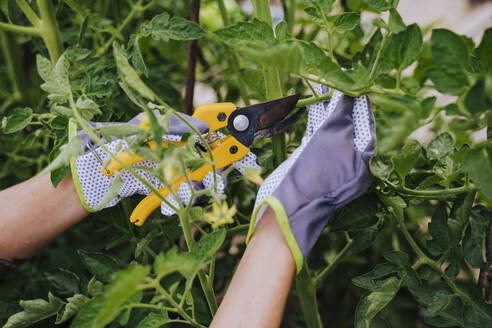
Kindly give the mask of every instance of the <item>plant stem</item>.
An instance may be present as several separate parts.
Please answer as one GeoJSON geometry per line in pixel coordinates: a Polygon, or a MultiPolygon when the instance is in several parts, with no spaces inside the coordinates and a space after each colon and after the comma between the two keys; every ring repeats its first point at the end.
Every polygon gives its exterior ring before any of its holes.
{"type": "Polygon", "coordinates": [[[369,75],[369,80],[371,80],[373,79],[376,72],[382,52],[391,33],[389,30],[383,37],[380,47],[378,50],[377,54],[369,75]]]}
{"type": "Polygon", "coordinates": [[[22,11],[31,24],[36,27],[39,25],[40,21],[39,17],[37,15],[30,6],[25,0],[16,0],[16,3],[18,6],[22,11]]]}
{"type": "MultiPolygon", "coordinates": [[[[202,269],[198,271],[198,276],[210,310],[213,317],[216,312],[218,307],[216,301],[214,292],[204,271],[202,269]]],[[[189,252],[192,249],[194,240],[191,231],[191,227],[189,223],[189,218],[185,211],[181,210],[178,214],[179,218],[188,248],[189,252]]]]}
{"type": "Polygon", "coordinates": [[[12,24],[8,23],[0,22],[0,29],[16,33],[31,35],[36,36],[40,36],[41,34],[40,30],[37,28],[29,26],[24,26],[12,24]]]}
{"type": "Polygon", "coordinates": [[[329,263],[330,264],[326,267],[313,279],[315,287],[318,288],[326,277],[332,272],[349,252],[353,246],[354,244],[353,240],[351,238],[346,245],[344,247],[337,255],[333,261],[329,263]]]}
{"type": "Polygon", "coordinates": [[[63,46],[61,38],[61,34],[59,30],[58,25],[54,13],[52,4],[50,0],[38,0],[37,3],[40,11],[41,19],[40,25],[41,31],[41,36],[45,43],[49,53],[52,63],[56,65],[56,63],[63,52],[63,46]]]}
{"type": "MultiPolygon", "coordinates": [[[[231,58],[232,69],[236,72],[238,80],[238,88],[242,98],[246,105],[250,105],[250,100],[246,89],[244,84],[241,80],[241,74],[238,56],[237,52],[233,47],[229,47],[231,54],[230,58],[231,58]]],[[[224,26],[230,25],[230,20],[223,0],[217,0],[221,16],[224,26]]]]}
{"type": "Polygon", "coordinates": [[[331,90],[330,92],[325,94],[312,97],[300,100],[297,102],[297,106],[300,107],[308,106],[322,101],[329,100],[331,97],[333,92],[331,90]]]}
{"type": "MultiPolygon", "coordinates": [[[[273,99],[282,97],[282,90],[278,71],[269,67],[264,67],[264,73],[266,93],[266,99],[273,99]]],[[[286,152],[285,137],[283,133],[272,137],[272,144],[274,156],[274,164],[277,166],[286,159],[286,152]]],[[[255,12],[255,16],[260,20],[263,21],[272,26],[272,18],[268,0],[254,0],[252,1],[255,12]]]]}
{"type": "Polygon", "coordinates": [[[20,50],[16,38],[13,34],[4,31],[0,31],[0,36],[2,48],[4,55],[8,71],[10,78],[13,83],[13,96],[15,100],[24,103],[28,104],[29,102],[28,88],[27,83],[25,78],[26,74],[24,73],[23,68],[21,61],[20,50]]]}
{"type": "Polygon", "coordinates": [[[177,313],[178,313],[184,318],[188,321],[188,323],[194,326],[195,327],[204,328],[206,327],[202,325],[197,322],[186,313],[182,308],[174,299],[160,284],[160,283],[158,279],[157,278],[154,282],[152,286],[163,295],[166,299],[173,307],[177,309],[177,313]]]}
{"type": "Polygon", "coordinates": [[[443,196],[452,195],[476,191],[476,188],[464,185],[460,187],[438,190],[416,190],[407,188],[403,186],[398,186],[386,180],[385,181],[388,185],[397,191],[403,194],[412,196],[423,197],[430,197],[428,198],[443,196]]]}
{"type": "Polygon", "coordinates": [[[318,310],[315,281],[311,276],[306,262],[300,272],[296,275],[295,279],[296,283],[296,287],[300,301],[306,324],[306,327],[311,328],[321,328],[323,327],[320,316],[318,310]]]}

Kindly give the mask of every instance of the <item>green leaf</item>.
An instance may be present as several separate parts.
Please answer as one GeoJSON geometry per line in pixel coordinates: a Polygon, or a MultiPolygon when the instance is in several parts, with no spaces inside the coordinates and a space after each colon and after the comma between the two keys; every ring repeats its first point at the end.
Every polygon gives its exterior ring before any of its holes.
{"type": "Polygon", "coordinates": [[[384,258],[391,263],[392,263],[400,267],[406,266],[410,264],[410,258],[408,254],[404,252],[400,251],[392,250],[384,253],[384,258]]]}
{"type": "Polygon", "coordinates": [[[376,155],[371,158],[370,163],[370,167],[372,174],[382,180],[387,180],[390,176],[394,169],[394,165],[392,161],[389,160],[389,158],[380,155],[376,155]]]}
{"type": "Polygon", "coordinates": [[[55,66],[46,58],[40,55],[37,55],[37,68],[39,74],[45,83],[41,84],[41,88],[48,93],[48,99],[53,103],[58,103],[60,104],[68,102],[71,95],[71,89],[68,75],[68,71],[70,64],[65,55],[63,54],[58,60],[55,66]]]}
{"type": "Polygon", "coordinates": [[[334,232],[339,231],[356,231],[363,230],[377,224],[379,218],[376,216],[377,210],[377,198],[367,195],[359,198],[341,209],[337,211],[336,215],[329,220],[330,231],[334,232]]]}
{"type": "Polygon", "coordinates": [[[390,9],[389,22],[388,20],[389,29],[394,33],[399,33],[405,30],[406,26],[403,21],[400,15],[396,9],[390,9]]]}
{"type": "Polygon", "coordinates": [[[149,21],[142,23],[140,33],[145,37],[151,37],[155,40],[165,41],[174,40],[192,40],[199,39],[205,36],[206,33],[201,26],[196,23],[180,17],[174,17],[169,20],[169,14],[164,12],[155,16],[149,21]]]}
{"type": "Polygon", "coordinates": [[[88,293],[92,296],[95,296],[102,293],[104,289],[104,284],[101,282],[97,280],[95,276],[94,275],[88,283],[87,288],[88,293]]]}
{"type": "Polygon", "coordinates": [[[240,53],[254,61],[258,64],[263,66],[272,67],[283,71],[295,73],[299,72],[300,66],[303,56],[303,51],[301,47],[294,43],[279,43],[281,44],[274,45],[258,44],[260,45],[251,44],[244,46],[238,46],[237,48],[240,53]]]}
{"type": "Polygon", "coordinates": [[[111,257],[99,252],[90,252],[83,250],[77,250],[78,253],[82,260],[82,262],[91,273],[99,280],[105,283],[109,283],[114,272],[119,271],[119,266],[115,260],[111,257]]]}
{"type": "Polygon", "coordinates": [[[172,247],[172,248],[165,253],[166,254],[161,253],[155,258],[154,267],[154,272],[160,276],[164,276],[176,271],[182,274],[185,278],[190,279],[202,268],[203,262],[199,259],[193,256],[189,253],[178,253],[177,247],[172,247]]]}
{"type": "Polygon", "coordinates": [[[437,160],[441,159],[452,152],[454,149],[454,141],[452,136],[448,132],[444,132],[429,142],[428,147],[427,145],[426,151],[427,157],[431,160],[437,160]]]}
{"type": "Polygon", "coordinates": [[[381,286],[384,282],[383,278],[391,274],[398,272],[399,268],[395,265],[391,263],[382,263],[376,265],[371,271],[362,275],[356,277],[351,280],[353,284],[359,287],[367,289],[374,291],[380,290],[381,286]]]}
{"type": "Polygon", "coordinates": [[[432,220],[428,225],[429,234],[434,238],[427,241],[427,247],[429,251],[432,255],[439,255],[449,250],[450,248],[450,234],[447,223],[447,215],[446,208],[441,202],[435,210],[432,216],[432,220]]]}
{"type": "Polygon", "coordinates": [[[399,0],[366,0],[368,5],[374,9],[380,11],[384,11],[395,8],[397,7],[399,0]]]}
{"type": "Polygon", "coordinates": [[[481,62],[483,67],[486,72],[491,72],[492,70],[492,59],[490,55],[492,52],[492,27],[489,27],[484,33],[481,42],[476,51],[477,55],[481,62]]]}
{"type": "Polygon", "coordinates": [[[213,259],[215,254],[224,242],[226,235],[226,229],[221,229],[202,236],[202,237],[198,242],[194,244],[191,254],[194,257],[198,259],[203,263],[205,263],[213,259]]]}
{"type": "Polygon", "coordinates": [[[49,282],[57,289],[61,291],[69,292],[71,295],[79,292],[79,277],[74,273],[68,270],[62,268],[58,268],[44,274],[49,282]]]}
{"type": "Polygon", "coordinates": [[[76,105],[82,117],[86,120],[91,120],[95,114],[96,115],[102,114],[98,104],[92,100],[88,98],[82,98],[82,97],[77,99],[76,105]]]}
{"type": "Polygon", "coordinates": [[[275,27],[275,36],[277,40],[281,41],[286,40],[291,38],[291,34],[290,36],[288,29],[288,25],[287,22],[283,20],[284,21],[279,22],[275,27]]]}
{"type": "Polygon", "coordinates": [[[387,306],[397,293],[401,285],[401,281],[394,277],[391,277],[384,280],[384,282],[380,285],[380,289],[377,291],[370,292],[364,295],[359,302],[356,309],[354,323],[355,328],[370,328],[373,319],[383,308],[387,306]]]}
{"type": "Polygon", "coordinates": [[[126,137],[139,134],[140,133],[142,133],[142,129],[138,126],[130,124],[113,124],[109,125],[97,126],[97,129],[105,136],[113,136],[120,139],[126,137]]]}
{"type": "Polygon", "coordinates": [[[432,300],[429,307],[428,308],[428,314],[431,316],[435,316],[440,314],[446,307],[450,305],[453,298],[453,294],[448,292],[445,290],[439,290],[438,292],[433,295],[432,300]]]}
{"type": "Polygon", "coordinates": [[[150,271],[150,267],[145,267],[141,265],[133,265],[127,269],[117,272],[114,276],[114,278],[109,286],[104,291],[102,304],[95,317],[92,323],[92,327],[103,327],[115,319],[123,309],[122,306],[128,298],[132,297],[138,290],[140,284],[145,281],[145,279],[150,271]]]}
{"type": "Polygon", "coordinates": [[[405,177],[416,164],[421,153],[421,147],[419,142],[413,140],[404,145],[404,146],[398,154],[394,159],[395,171],[399,176],[402,182],[405,177]]]}
{"type": "Polygon", "coordinates": [[[248,89],[254,92],[253,97],[261,101],[266,100],[266,94],[264,78],[262,71],[249,68],[244,68],[246,69],[241,70],[241,75],[242,79],[248,87],[248,89]]]}
{"type": "Polygon", "coordinates": [[[61,167],[69,164],[71,158],[79,156],[83,153],[83,143],[80,138],[76,138],[67,144],[60,147],[60,153],[46,168],[42,170],[41,174],[52,171],[61,167]]]}
{"type": "Polygon", "coordinates": [[[155,100],[155,95],[153,91],[145,85],[131,65],[129,64],[128,60],[121,47],[118,43],[114,42],[113,45],[113,52],[118,70],[118,74],[121,79],[131,88],[137,92],[142,96],[152,101],[155,100]]]}
{"type": "Polygon", "coordinates": [[[105,300],[104,295],[101,294],[85,303],[75,317],[71,323],[70,328],[97,328],[102,327],[95,319],[98,314],[101,310],[104,304],[105,300]]]}
{"type": "Polygon", "coordinates": [[[486,110],[487,110],[487,103],[485,91],[485,82],[482,80],[478,80],[468,91],[465,97],[465,105],[467,110],[474,115],[478,115],[486,110]]]}
{"type": "Polygon", "coordinates": [[[236,46],[242,43],[247,42],[255,41],[270,44],[274,41],[274,37],[272,28],[265,22],[259,20],[255,18],[250,22],[240,22],[234,25],[227,26],[218,30],[214,31],[214,34],[223,42],[230,46],[236,46]]]}
{"type": "Polygon", "coordinates": [[[165,324],[169,322],[169,318],[167,314],[167,312],[163,312],[159,313],[151,312],[141,321],[137,327],[138,328],[158,328],[165,324]]]}
{"type": "Polygon", "coordinates": [[[356,26],[360,24],[360,13],[352,12],[346,12],[335,16],[334,26],[337,30],[342,31],[348,31],[353,30],[356,26]]]}
{"type": "Polygon", "coordinates": [[[303,10],[313,19],[313,21],[317,24],[321,26],[326,26],[325,20],[332,9],[335,0],[303,0],[307,7],[303,10]]]}
{"type": "Polygon", "coordinates": [[[492,321],[492,312],[489,305],[481,304],[474,303],[474,304],[465,303],[463,313],[464,328],[477,328],[488,327],[492,321]]]}
{"type": "Polygon", "coordinates": [[[21,300],[19,303],[24,310],[9,317],[6,323],[2,328],[21,328],[28,327],[37,322],[43,320],[56,314],[63,303],[60,299],[56,297],[49,293],[48,297],[48,301],[43,299],[25,300],[21,300]]]}
{"type": "Polygon", "coordinates": [[[435,85],[436,89],[443,93],[448,93],[454,95],[460,95],[469,84],[468,78],[466,72],[469,66],[470,58],[467,46],[463,38],[449,30],[441,29],[437,29],[432,31],[431,42],[431,50],[436,66],[428,71],[428,75],[435,85]]]}
{"type": "Polygon", "coordinates": [[[392,67],[398,70],[404,69],[411,65],[419,56],[421,52],[423,44],[422,32],[417,24],[412,24],[405,28],[399,33],[392,35],[388,43],[387,49],[383,54],[383,56],[387,54],[389,62],[390,62],[392,67]]]}
{"type": "Polygon", "coordinates": [[[81,294],[76,294],[66,300],[69,302],[65,304],[58,310],[56,319],[55,324],[60,324],[68,320],[78,313],[81,308],[89,299],[85,296],[81,294]]]}
{"type": "Polygon", "coordinates": [[[486,254],[485,243],[488,225],[489,223],[489,213],[483,207],[476,207],[472,209],[468,227],[462,243],[463,247],[463,252],[465,260],[474,268],[481,268],[486,260],[486,254]]]}
{"type": "Polygon", "coordinates": [[[492,200],[492,147],[488,146],[480,146],[474,149],[471,149],[466,153],[463,161],[463,165],[466,171],[469,175],[474,185],[479,188],[488,200],[492,200]]]}
{"type": "Polygon", "coordinates": [[[3,130],[3,134],[8,134],[16,132],[21,130],[31,123],[33,116],[33,112],[31,108],[26,107],[22,108],[15,108],[12,112],[7,118],[5,126],[3,130]]]}
{"type": "Polygon", "coordinates": [[[50,177],[53,187],[55,187],[55,189],[62,180],[70,173],[70,167],[71,166],[67,165],[54,170],[51,172],[50,177]]]}
{"type": "Polygon", "coordinates": [[[97,211],[101,210],[103,208],[118,196],[119,193],[124,182],[120,174],[117,174],[112,180],[110,188],[104,196],[99,205],[93,210],[97,211]]]}
{"type": "Polygon", "coordinates": [[[140,71],[147,77],[148,77],[148,71],[140,49],[139,42],[139,35],[137,34],[132,34],[130,37],[128,44],[129,51],[129,55],[132,63],[135,68],[140,71]]]}

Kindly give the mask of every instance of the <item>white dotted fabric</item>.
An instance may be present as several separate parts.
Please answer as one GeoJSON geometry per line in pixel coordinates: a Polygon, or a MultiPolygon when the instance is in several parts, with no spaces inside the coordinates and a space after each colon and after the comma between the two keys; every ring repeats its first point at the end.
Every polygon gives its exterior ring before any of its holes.
{"type": "MultiPolygon", "coordinates": [[[[92,209],[96,209],[99,205],[110,188],[115,176],[107,177],[100,171],[101,165],[92,152],[89,152],[77,158],[75,162],[78,177],[85,200],[88,206],[92,209]]],[[[147,195],[152,192],[131,174],[123,169],[120,174],[123,180],[123,184],[118,195],[102,208],[110,207],[116,205],[123,198],[138,194],[147,195]]],[[[154,176],[146,170],[137,168],[139,166],[146,166],[152,168],[157,168],[157,163],[149,161],[143,161],[133,165],[136,172],[147,180],[154,188],[159,189],[163,187],[158,178],[154,176]]],[[[239,164],[234,168],[244,175],[244,167],[249,166],[260,169],[257,158],[253,153],[249,152],[244,158],[237,162],[239,164]]],[[[118,139],[106,145],[111,152],[117,155],[129,147],[127,141],[118,139]]],[[[177,194],[183,204],[187,205],[191,198],[191,191],[190,186],[186,183],[182,183],[179,188],[177,194]]],[[[202,183],[204,188],[209,189],[213,188],[214,183],[213,172],[208,172],[202,183]]],[[[217,193],[221,196],[225,191],[226,181],[217,173],[217,193]]],[[[166,203],[162,202],[161,207],[162,214],[170,216],[176,213],[166,203]]],[[[94,149],[105,163],[111,158],[101,147],[94,149]]],[[[162,140],[173,142],[177,142],[181,141],[181,136],[177,135],[165,135],[162,140]]],[[[178,203],[171,194],[166,198],[173,206],[178,207],[178,203]]],[[[224,134],[218,132],[220,138],[225,138],[224,134]]]]}
{"type": "MultiPolygon", "coordinates": [[[[259,190],[255,203],[255,209],[269,196],[274,192],[307,145],[316,132],[334,111],[343,95],[340,91],[335,90],[330,101],[321,102],[311,105],[308,115],[308,121],[306,129],[306,133],[302,139],[300,146],[279,166],[267,177],[259,190]]],[[[366,96],[355,97],[352,115],[354,123],[354,147],[361,152],[367,146],[371,139],[369,119],[369,111],[366,96]]],[[[329,92],[329,88],[321,85],[316,85],[315,90],[318,96],[329,92]]],[[[258,223],[267,206],[263,206],[258,213],[256,224],[258,223]]]]}

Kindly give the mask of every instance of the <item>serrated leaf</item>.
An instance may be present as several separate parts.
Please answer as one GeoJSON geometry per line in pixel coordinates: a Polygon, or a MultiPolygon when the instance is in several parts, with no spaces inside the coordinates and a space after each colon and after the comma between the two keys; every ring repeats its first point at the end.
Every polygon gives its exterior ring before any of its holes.
{"type": "Polygon", "coordinates": [[[452,136],[448,132],[444,132],[429,142],[429,143],[426,149],[426,153],[428,158],[432,160],[438,160],[444,157],[453,151],[454,147],[454,141],[452,136]]]}
{"type": "Polygon", "coordinates": [[[339,231],[357,231],[366,229],[375,225],[378,221],[378,217],[376,216],[377,210],[377,201],[372,197],[366,195],[357,199],[337,212],[337,214],[329,220],[330,231],[334,232],[339,231]]]}
{"type": "Polygon", "coordinates": [[[169,318],[166,311],[165,313],[164,311],[160,313],[150,312],[139,324],[136,328],[158,328],[165,324],[169,322],[169,318]]]}
{"type": "Polygon", "coordinates": [[[86,120],[91,120],[95,114],[96,115],[102,114],[98,104],[92,100],[88,98],[82,98],[82,97],[77,99],[76,104],[77,107],[82,117],[86,120]]]}
{"type": "Polygon", "coordinates": [[[142,23],[140,34],[145,37],[151,37],[155,40],[165,41],[174,40],[192,40],[199,39],[206,35],[206,33],[201,26],[196,23],[180,17],[174,17],[169,19],[169,13],[163,13],[155,16],[149,21],[142,23]]]}
{"type": "Polygon", "coordinates": [[[282,41],[288,39],[292,38],[291,37],[288,30],[288,23],[287,25],[286,21],[280,21],[275,27],[275,36],[277,40],[282,41]]]}
{"type": "Polygon", "coordinates": [[[68,270],[62,268],[58,268],[44,274],[49,282],[57,289],[64,292],[69,292],[70,295],[75,294],[79,292],[79,277],[74,273],[68,270]]]}
{"type": "Polygon", "coordinates": [[[202,236],[200,240],[196,243],[195,243],[191,252],[192,256],[198,259],[202,262],[205,263],[211,260],[223,243],[225,239],[226,235],[226,229],[221,229],[202,236]]]}
{"type": "Polygon", "coordinates": [[[359,287],[367,289],[374,291],[379,290],[380,286],[384,283],[384,279],[381,279],[391,274],[398,272],[399,268],[395,265],[391,263],[382,263],[377,265],[369,272],[362,275],[356,277],[351,280],[353,284],[359,287]]]}
{"type": "Polygon", "coordinates": [[[240,22],[214,31],[214,34],[223,42],[230,46],[236,46],[242,43],[253,42],[268,44],[272,44],[275,41],[272,28],[266,23],[255,18],[250,22],[240,22]]]}
{"type": "Polygon", "coordinates": [[[120,174],[117,174],[112,180],[111,185],[109,189],[106,193],[103,198],[99,204],[94,210],[97,211],[101,210],[103,208],[118,196],[122,186],[124,182],[120,174]]]}
{"type": "Polygon", "coordinates": [[[392,263],[400,267],[406,266],[410,264],[410,258],[408,254],[404,252],[400,251],[392,250],[384,253],[384,258],[391,263],[392,263]]]}
{"type": "Polygon", "coordinates": [[[403,31],[406,27],[400,15],[396,9],[392,8],[389,12],[390,12],[388,24],[390,30],[394,33],[399,33],[403,31]]]}
{"type": "Polygon", "coordinates": [[[118,265],[116,261],[111,257],[99,252],[90,252],[83,250],[78,250],[78,253],[81,258],[83,263],[90,272],[99,280],[105,283],[109,283],[114,272],[118,271],[120,267],[118,265]]]}
{"type": "Polygon", "coordinates": [[[471,179],[475,186],[479,188],[483,193],[487,199],[492,200],[492,147],[480,146],[475,149],[471,149],[467,151],[464,157],[463,164],[464,168],[469,175],[471,179]]]}
{"type": "Polygon", "coordinates": [[[128,44],[129,51],[129,55],[132,63],[135,68],[140,71],[147,77],[148,75],[148,71],[140,49],[139,42],[139,38],[140,38],[139,34],[132,34],[130,37],[128,44]]]}
{"type": "Polygon", "coordinates": [[[447,214],[445,206],[441,202],[435,210],[432,216],[432,220],[428,225],[428,229],[430,234],[434,239],[427,241],[427,247],[429,251],[432,255],[439,255],[449,250],[450,248],[450,234],[447,223],[447,214]]]}
{"type": "Polygon", "coordinates": [[[6,123],[2,133],[7,134],[14,133],[23,129],[28,125],[29,125],[32,120],[33,116],[33,112],[31,108],[26,107],[22,108],[17,108],[12,111],[7,117],[6,123]]]}
{"type": "Polygon", "coordinates": [[[95,296],[103,292],[104,288],[104,284],[101,282],[97,280],[95,276],[93,276],[88,283],[87,288],[88,293],[92,296],[95,296]]]}
{"type": "Polygon", "coordinates": [[[180,272],[185,278],[189,279],[193,277],[201,268],[203,264],[199,259],[192,256],[188,253],[182,253],[178,252],[177,248],[173,247],[164,254],[160,253],[155,259],[154,266],[154,272],[161,277],[173,272],[180,272]]]}
{"type": "Polygon", "coordinates": [[[465,105],[467,110],[474,115],[478,115],[483,112],[487,110],[487,101],[485,91],[485,82],[482,80],[477,80],[477,82],[470,88],[466,94],[465,99],[465,105]]]}
{"type": "Polygon", "coordinates": [[[395,172],[399,175],[400,179],[403,181],[405,177],[416,164],[421,153],[421,147],[418,141],[413,140],[404,145],[404,146],[398,154],[394,159],[394,168],[395,172]]]}
{"type": "Polygon", "coordinates": [[[63,303],[60,299],[56,297],[49,293],[48,297],[48,301],[43,299],[25,300],[21,300],[19,303],[23,310],[22,312],[19,312],[9,317],[6,323],[2,328],[21,328],[28,327],[37,322],[43,320],[56,314],[63,303]]]}
{"type": "Polygon", "coordinates": [[[489,215],[485,209],[481,207],[476,207],[472,209],[467,230],[462,242],[464,259],[474,268],[478,268],[482,267],[486,259],[486,254],[485,246],[486,234],[489,222],[489,215]]]}
{"type": "Polygon", "coordinates": [[[302,48],[295,44],[291,43],[281,43],[276,45],[258,44],[259,45],[249,44],[245,46],[237,46],[238,51],[246,57],[249,58],[258,64],[264,66],[275,68],[283,71],[296,73],[299,72],[300,66],[303,56],[303,52],[302,48]]]}
{"type": "Polygon", "coordinates": [[[405,28],[399,33],[392,35],[388,43],[387,50],[383,52],[383,56],[388,56],[387,60],[390,62],[392,67],[399,70],[405,69],[413,63],[419,56],[421,52],[423,44],[422,32],[417,24],[412,24],[405,28]]]}
{"type": "Polygon", "coordinates": [[[85,296],[81,294],[76,294],[66,300],[69,302],[65,304],[58,310],[56,319],[55,324],[60,324],[68,320],[78,313],[81,308],[89,299],[85,296]]]}
{"type": "Polygon", "coordinates": [[[58,156],[41,172],[41,174],[52,171],[63,166],[68,165],[72,157],[76,157],[82,154],[84,145],[80,138],[75,138],[69,143],[60,147],[60,152],[58,156]]]}
{"type": "Polygon", "coordinates": [[[399,0],[366,0],[368,5],[374,9],[380,11],[384,11],[395,8],[397,7],[399,0]]]}
{"type": "Polygon", "coordinates": [[[360,24],[360,13],[352,12],[346,12],[335,16],[336,17],[333,24],[336,29],[340,31],[348,31],[352,30],[360,24]]]}
{"type": "Polygon", "coordinates": [[[387,180],[390,176],[394,169],[394,165],[393,162],[389,161],[389,159],[380,155],[376,155],[371,158],[370,163],[370,167],[372,174],[382,180],[387,180]]]}
{"type": "Polygon", "coordinates": [[[359,302],[356,309],[354,323],[355,328],[370,328],[373,318],[394,298],[402,284],[401,281],[394,277],[389,277],[381,285],[379,290],[368,293],[363,296],[359,302]]]}
{"type": "Polygon", "coordinates": [[[121,47],[118,43],[114,42],[113,45],[113,52],[118,70],[118,74],[125,84],[138,93],[142,96],[152,101],[155,100],[155,96],[152,90],[146,86],[144,82],[140,78],[137,73],[129,63],[128,60],[121,47]]]}

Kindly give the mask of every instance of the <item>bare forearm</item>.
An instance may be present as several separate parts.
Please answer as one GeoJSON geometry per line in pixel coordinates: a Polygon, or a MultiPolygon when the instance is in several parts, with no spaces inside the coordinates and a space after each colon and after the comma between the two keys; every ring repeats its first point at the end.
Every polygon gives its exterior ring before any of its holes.
{"type": "Polygon", "coordinates": [[[76,223],[88,214],[86,210],[81,205],[70,175],[63,180],[56,189],[52,186],[49,174],[44,174],[30,179],[22,183],[0,191],[0,258],[7,260],[15,258],[27,258],[36,252],[39,248],[76,223]]]}
{"type": "Polygon", "coordinates": [[[272,211],[268,210],[260,222],[246,250],[219,309],[211,325],[212,328],[229,327],[278,327],[281,322],[283,311],[295,270],[295,263],[290,250],[282,234],[279,226],[272,211]]]}

